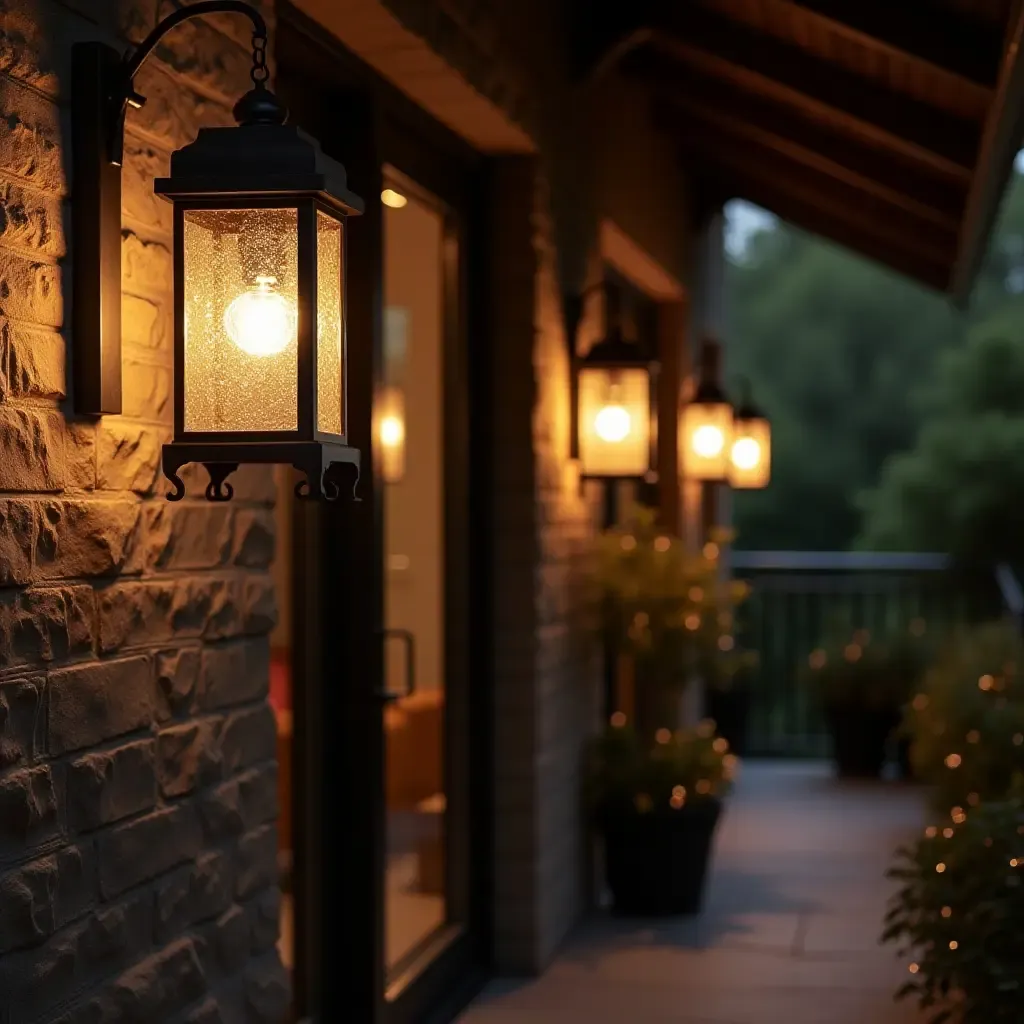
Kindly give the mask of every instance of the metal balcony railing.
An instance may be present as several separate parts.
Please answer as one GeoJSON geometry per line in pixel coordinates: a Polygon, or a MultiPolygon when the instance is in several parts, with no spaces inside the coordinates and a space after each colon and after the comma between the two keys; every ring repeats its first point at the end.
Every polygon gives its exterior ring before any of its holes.
{"type": "Polygon", "coordinates": [[[924,553],[824,552],[731,552],[730,565],[734,577],[750,582],[753,591],[738,620],[737,639],[744,648],[759,652],[758,665],[749,672],[750,701],[747,722],[747,753],[753,756],[826,757],[830,747],[822,718],[801,678],[810,655],[829,635],[862,629],[875,636],[913,627],[935,637],[956,627],[1008,615],[1024,627],[1024,595],[1013,571],[1007,566],[974,570],[953,569],[946,555],[924,553]]]}

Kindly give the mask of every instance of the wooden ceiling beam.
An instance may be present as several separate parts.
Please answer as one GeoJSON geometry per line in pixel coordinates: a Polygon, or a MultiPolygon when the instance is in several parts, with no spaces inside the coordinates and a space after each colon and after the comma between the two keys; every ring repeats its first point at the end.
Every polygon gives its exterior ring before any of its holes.
{"type": "Polygon", "coordinates": [[[988,243],[1024,132],[1024,4],[1018,3],[1008,33],[996,91],[985,125],[976,167],[968,196],[951,283],[952,296],[960,305],[967,302],[988,243]]]}
{"type": "Polygon", "coordinates": [[[891,269],[939,292],[947,291],[950,268],[941,259],[904,249],[848,217],[842,212],[794,194],[776,183],[754,179],[743,181],[730,177],[728,170],[718,169],[716,187],[727,189],[732,198],[742,198],[771,212],[784,221],[891,269]]]}
{"type": "Polygon", "coordinates": [[[812,169],[803,167],[791,160],[730,138],[723,133],[702,130],[690,132],[681,137],[680,143],[692,162],[714,167],[731,181],[751,192],[762,186],[778,195],[792,196],[795,201],[827,213],[832,221],[843,221],[863,233],[869,233],[886,246],[924,261],[951,268],[958,239],[954,231],[939,228],[845,184],[837,182],[812,169]]]}
{"type": "Polygon", "coordinates": [[[990,92],[996,85],[1002,52],[1003,38],[999,26],[969,17],[924,0],[769,0],[775,8],[786,9],[841,36],[877,52],[955,77],[964,86],[990,92]]]}
{"type": "MultiPolygon", "coordinates": [[[[829,125],[760,97],[751,96],[724,83],[712,89],[698,76],[679,68],[673,76],[667,70],[657,70],[662,86],[664,120],[671,131],[680,131],[688,122],[719,129],[759,147],[777,153],[900,208],[913,215],[951,231],[957,230],[966,198],[966,187],[930,176],[925,169],[917,168],[833,130],[829,125]],[[671,87],[663,87],[667,79],[672,81],[671,87]]],[[[653,62],[645,61],[649,70],[653,62]]]]}
{"type": "Polygon", "coordinates": [[[872,83],[791,46],[690,4],[674,7],[670,26],[658,34],[659,46],[672,56],[710,76],[826,119],[850,134],[899,153],[954,180],[969,181],[979,145],[980,127],[872,83]]]}

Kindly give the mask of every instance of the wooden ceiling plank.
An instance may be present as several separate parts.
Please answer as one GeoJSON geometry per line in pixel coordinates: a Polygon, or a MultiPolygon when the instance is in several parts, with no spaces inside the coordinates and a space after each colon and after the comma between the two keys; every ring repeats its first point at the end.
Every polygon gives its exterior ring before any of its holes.
{"type": "Polygon", "coordinates": [[[948,266],[935,257],[909,251],[886,238],[882,238],[861,223],[852,220],[831,208],[792,193],[774,183],[754,180],[741,180],[727,177],[716,182],[716,187],[726,186],[732,198],[742,198],[763,208],[799,228],[852,251],[941,292],[946,290],[949,278],[948,266]]]}
{"type": "Polygon", "coordinates": [[[776,8],[785,9],[877,52],[941,72],[957,79],[963,87],[983,89],[988,94],[996,85],[1002,52],[1003,38],[998,26],[964,16],[955,11],[942,9],[924,0],[770,0],[776,8]]]}
{"type": "Polygon", "coordinates": [[[672,26],[660,36],[660,45],[673,56],[713,76],[730,81],[746,89],[805,110],[814,110],[851,132],[925,164],[954,179],[969,180],[979,144],[978,127],[887,90],[785,44],[695,7],[673,7],[672,26]]]}
{"type": "Polygon", "coordinates": [[[746,145],[737,145],[730,140],[703,134],[690,134],[680,141],[692,159],[720,168],[734,181],[749,183],[763,182],[768,186],[798,197],[803,201],[874,234],[887,245],[951,267],[956,245],[956,233],[938,229],[905,213],[882,204],[853,188],[827,179],[811,170],[746,145]]]}
{"type": "MultiPolygon", "coordinates": [[[[699,122],[726,128],[729,132],[785,154],[901,207],[925,219],[952,230],[957,226],[966,200],[966,186],[933,177],[920,167],[911,168],[906,162],[834,130],[828,123],[804,116],[790,108],[742,92],[724,83],[713,89],[697,76],[677,67],[673,75],[659,69],[665,107],[678,109],[699,122]]],[[[670,120],[669,129],[679,130],[670,120]]],[[[648,71],[652,62],[645,61],[648,71]]]]}

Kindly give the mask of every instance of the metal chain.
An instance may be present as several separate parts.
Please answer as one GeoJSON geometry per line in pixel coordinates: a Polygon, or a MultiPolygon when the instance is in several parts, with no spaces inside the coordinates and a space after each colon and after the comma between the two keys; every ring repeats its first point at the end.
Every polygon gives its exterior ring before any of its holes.
{"type": "Polygon", "coordinates": [[[254,84],[258,86],[263,85],[269,77],[266,54],[267,39],[266,35],[254,34],[252,39],[253,49],[253,64],[250,75],[254,84]]]}

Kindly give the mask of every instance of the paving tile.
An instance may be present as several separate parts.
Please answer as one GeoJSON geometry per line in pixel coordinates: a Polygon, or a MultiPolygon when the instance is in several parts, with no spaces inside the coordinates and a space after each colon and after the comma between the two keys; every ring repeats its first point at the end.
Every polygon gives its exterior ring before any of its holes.
{"type": "Polygon", "coordinates": [[[924,825],[921,795],[911,787],[893,784],[843,784],[833,780],[827,765],[772,763],[747,763],[720,828],[704,913],[696,918],[667,921],[625,921],[595,916],[582,925],[557,961],[542,977],[526,982],[495,981],[459,1021],[468,1024],[670,1024],[923,1024],[913,1005],[892,1003],[892,994],[907,975],[890,948],[878,945],[881,921],[892,886],[884,876],[893,849],[924,825]]]}

